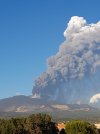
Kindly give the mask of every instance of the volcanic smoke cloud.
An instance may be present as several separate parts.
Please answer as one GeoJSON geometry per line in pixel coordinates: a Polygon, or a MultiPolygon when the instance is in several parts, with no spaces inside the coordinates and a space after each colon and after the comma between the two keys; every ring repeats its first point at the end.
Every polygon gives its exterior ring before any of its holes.
{"type": "Polygon", "coordinates": [[[88,24],[84,18],[82,17],[75,16],[70,19],[70,20],[65,31],[64,32],[65,41],[60,45],[59,50],[55,55],[48,58],[47,61],[47,70],[39,77],[35,80],[35,83],[33,89],[33,96],[34,94],[38,94],[43,98],[48,99],[52,99],[60,102],[67,103],[88,103],[91,96],[100,92],[100,21],[95,24],[88,24]]]}
{"type": "Polygon", "coordinates": [[[90,102],[91,103],[96,103],[100,101],[100,92],[99,94],[95,94],[95,95],[91,97],[90,102]]]}

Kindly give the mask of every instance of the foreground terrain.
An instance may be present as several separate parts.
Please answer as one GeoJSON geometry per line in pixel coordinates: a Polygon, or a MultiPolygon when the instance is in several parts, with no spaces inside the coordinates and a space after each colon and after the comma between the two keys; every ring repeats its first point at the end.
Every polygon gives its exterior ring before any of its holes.
{"type": "Polygon", "coordinates": [[[56,122],[56,123],[52,120],[51,116],[46,114],[32,114],[32,115],[25,117],[4,119],[0,119],[0,134],[100,134],[99,129],[97,129],[95,125],[92,123],[91,123],[84,121],[80,120],[65,122],[62,126],[56,122]]]}

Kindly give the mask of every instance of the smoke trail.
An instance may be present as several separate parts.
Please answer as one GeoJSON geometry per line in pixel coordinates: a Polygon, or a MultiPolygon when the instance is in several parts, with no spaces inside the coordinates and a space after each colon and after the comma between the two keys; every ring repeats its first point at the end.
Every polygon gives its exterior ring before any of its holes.
{"type": "Polygon", "coordinates": [[[66,40],[60,45],[59,50],[55,55],[48,58],[47,61],[47,70],[39,77],[35,80],[35,85],[33,88],[33,95],[37,94],[41,95],[41,97],[49,99],[53,99],[61,102],[70,103],[75,103],[80,102],[82,103],[89,102],[89,97],[97,93],[100,89],[100,38],[100,21],[95,24],[88,24],[84,18],[82,17],[75,16],[70,19],[70,20],[65,31],[64,32],[64,36],[66,40]]]}

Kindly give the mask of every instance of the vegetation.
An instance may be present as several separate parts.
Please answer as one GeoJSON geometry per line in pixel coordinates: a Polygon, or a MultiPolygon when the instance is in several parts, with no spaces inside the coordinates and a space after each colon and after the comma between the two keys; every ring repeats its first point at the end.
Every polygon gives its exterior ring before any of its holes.
{"type": "Polygon", "coordinates": [[[72,121],[68,123],[67,123],[65,127],[65,130],[66,134],[99,134],[99,133],[96,127],[95,126],[90,124],[90,123],[83,121],[72,121]]]}
{"type": "Polygon", "coordinates": [[[62,129],[59,133],[59,131],[56,124],[52,121],[51,116],[50,116],[46,114],[35,114],[31,115],[27,117],[14,118],[6,119],[2,119],[1,117],[0,122],[0,134],[98,134],[100,133],[96,128],[95,126],[87,122],[83,121],[71,121],[65,124],[65,129],[62,129]]]}
{"type": "Polygon", "coordinates": [[[58,130],[56,127],[55,123],[54,123],[51,121],[51,117],[49,115],[43,114],[35,114],[37,115],[32,115],[26,118],[12,118],[7,120],[1,119],[0,120],[0,134],[57,134],[58,130]]]}

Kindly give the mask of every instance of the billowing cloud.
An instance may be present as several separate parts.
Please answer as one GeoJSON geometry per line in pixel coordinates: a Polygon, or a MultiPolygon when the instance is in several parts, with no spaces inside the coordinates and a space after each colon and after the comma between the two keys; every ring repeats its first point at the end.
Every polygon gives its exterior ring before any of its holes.
{"type": "Polygon", "coordinates": [[[56,54],[52,56],[47,59],[47,70],[39,77],[35,80],[35,85],[33,89],[33,94],[39,94],[43,97],[56,100],[61,101],[68,103],[85,102],[89,101],[89,97],[95,93],[96,94],[100,88],[100,81],[99,83],[100,77],[100,21],[95,24],[88,24],[84,18],[82,17],[75,16],[70,19],[70,20],[65,31],[64,32],[64,36],[66,40],[60,45],[59,50],[56,54]],[[96,90],[91,90],[91,89],[95,89],[96,90]]]}
{"type": "Polygon", "coordinates": [[[40,95],[39,94],[35,94],[30,97],[32,98],[40,98],[40,95]]]}
{"type": "Polygon", "coordinates": [[[64,37],[65,35],[66,39],[73,40],[79,40],[77,39],[82,40],[84,40],[84,44],[85,43],[100,42],[100,35],[99,37],[100,31],[100,21],[95,24],[91,23],[93,24],[87,24],[86,20],[82,17],[81,17],[76,16],[72,17],[68,24],[68,26],[64,32],[64,37]]]}
{"type": "Polygon", "coordinates": [[[100,101],[100,93],[93,95],[90,100],[90,103],[96,103],[100,101]]]}

